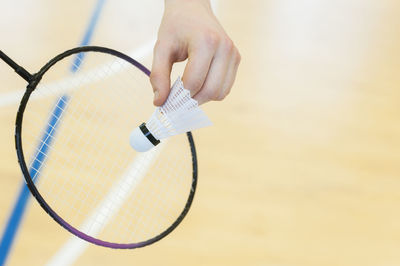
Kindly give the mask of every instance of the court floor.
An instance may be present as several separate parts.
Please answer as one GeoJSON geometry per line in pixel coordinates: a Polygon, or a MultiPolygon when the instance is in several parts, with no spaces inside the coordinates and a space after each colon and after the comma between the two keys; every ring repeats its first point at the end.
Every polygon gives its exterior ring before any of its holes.
{"type": "MultiPolygon", "coordinates": [[[[400,265],[400,195],[400,15],[400,2],[392,0],[379,1],[367,0],[251,0],[247,1],[213,1],[217,16],[240,50],[242,61],[232,93],[224,102],[206,104],[204,108],[215,126],[194,133],[198,150],[200,171],[198,189],[191,211],[180,227],[164,240],[152,246],[136,250],[112,250],[91,245],[80,255],[70,261],[75,265],[261,265],[280,266],[363,265],[400,265]]],[[[34,73],[54,55],[79,44],[96,1],[82,1],[74,5],[69,1],[21,1],[1,0],[3,14],[0,18],[1,49],[34,73]]],[[[144,66],[151,67],[151,47],[157,32],[162,13],[163,0],[141,1],[106,1],[91,43],[109,47],[128,53],[136,52],[144,66]]],[[[6,97],[24,88],[26,83],[0,62],[0,95],[0,231],[4,228],[22,181],[15,153],[13,132],[17,101],[5,101],[6,97]]],[[[8,260],[8,265],[45,265],[71,236],[46,215],[32,198],[8,260]]],[[[182,71],[181,63],[174,72],[182,71]]]]}

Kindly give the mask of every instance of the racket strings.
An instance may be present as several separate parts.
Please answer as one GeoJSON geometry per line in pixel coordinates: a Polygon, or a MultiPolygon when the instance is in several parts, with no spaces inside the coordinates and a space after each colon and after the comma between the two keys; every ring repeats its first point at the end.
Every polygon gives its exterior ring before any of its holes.
{"type": "MultiPolygon", "coordinates": [[[[121,225],[125,224],[126,225],[122,228],[129,228],[129,225],[132,223],[127,221],[131,221],[133,220],[121,219],[122,223],[119,224],[121,225]],[[126,221],[128,222],[125,222],[126,221]]],[[[136,195],[131,199],[136,199],[138,202],[139,200],[138,204],[142,203],[139,201],[141,201],[140,199],[144,197],[144,195],[143,193],[138,195],[140,195],[140,198],[136,197],[138,194],[134,194],[136,195]]],[[[119,186],[116,188],[120,191],[124,190],[124,186],[119,186]]],[[[126,232],[120,235],[122,236],[126,236],[129,231],[125,230],[121,230],[126,232]]],[[[143,172],[143,167],[138,169],[138,172],[143,172]]],[[[115,193],[116,197],[120,194],[119,193],[115,193]]],[[[132,217],[137,219],[136,215],[135,215],[132,217]]],[[[147,197],[151,196],[148,193],[147,197]]],[[[136,214],[138,209],[134,210],[136,211],[135,214],[136,214]]],[[[121,218],[125,218],[123,217],[121,216],[121,218]]],[[[119,201],[117,202],[122,202],[120,201],[119,201]]],[[[149,157],[148,155],[147,157],[149,157]]],[[[151,160],[150,158],[149,160],[151,160]]],[[[139,219],[141,219],[140,217],[139,219]]],[[[97,217],[96,218],[97,220],[97,217]]]]}
{"type": "MultiPolygon", "coordinates": [[[[38,151],[36,152],[40,152],[40,149],[41,149],[43,145],[47,145],[47,143],[46,142],[48,138],[54,138],[54,136],[50,134],[47,134],[47,136],[45,140],[45,141],[40,141],[42,142],[42,146],[39,147],[41,148],[36,150],[38,151]]],[[[64,111],[62,115],[65,115],[66,113],[66,109],[63,109],[63,111],[64,111]]],[[[82,138],[86,135],[82,134],[81,133],[81,138],[82,138]]],[[[90,108],[88,104],[86,109],[90,108]]],[[[39,172],[40,172],[40,169],[35,169],[39,172]]],[[[49,155],[43,154],[47,157],[49,155]]],[[[82,119],[82,116],[80,116],[80,119],[82,119]]],[[[86,157],[86,155],[83,155],[83,157],[86,157]]],[[[68,136],[71,136],[69,133],[68,136]]],[[[51,146],[48,145],[50,148],[51,146]]],[[[55,122],[58,123],[58,122],[59,121],[55,122]]],[[[50,126],[49,123],[48,126],[50,126]]],[[[53,129],[54,131],[54,126],[53,129]]],[[[75,85],[76,87],[76,84],[75,85]]],[[[61,120],[61,117],[60,118],[61,120]]],[[[42,165],[43,167],[43,164],[42,165]]]]}
{"type": "MultiPolygon", "coordinates": [[[[150,222],[143,219],[143,216],[139,216],[138,214],[139,210],[137,209],[136,211],[131,213],[129,212],[125,212],[124,220],[129,221],[137,219],[138,215],[140,218],[136,221],[136,224],[132,223],[131,224],[127,231],[131,231],[132,233],[131,234],[127,234],[126,237],[127,238],[131,237],[131,235],[136,235],[138,230],[143,227],[150,228],[152,228],[148,225],[151,224],[151,220],[150,222]]],[[[138,194],[142,196],[141,197],[136,199],[138,201],[138,205],[143,205],[143,200],[146,198],[152,198],[151,196],[155,195],[159,195],[161,199],[164,197],[160,196],[160,189],[159,190],[155,190],[150,194],[145,195],[143,194],[138,194]]],[[[163,205],[163,201],[162,200],[158,200],[158,205],[160,207],[153,211],[161,213],[164,207],[167,210],[166,205],[163,205]]],[[[165,180],[168,184],[169,179],[169,175],[166,175],[164,171],[162,178],[162,180],[165,180]]],[[[157,185],[156,181],[156,179],[149,179],[152,183],[157,185]]],[[[152,230],[156,230],[159,226],[154,226],[153,225],[152,230]]],[[[158,184],[158,188],[164,187],[159,183],[158,184]]],[[[171,171],[173,171],[174,167],[170,167],[171,171]]],[[[154,219],[153,222],[154,223],[158,220],[154,219]]],[[[155,164],[154,167],[157,168],[157,164],[155,164]]],[[[172,218],[168,219],[172,221],[172,218]]],[[[168,213],[169,211],[165,211],[168,213]]],[[[176,165],[176,160],[175,163],[176,165]]]]}
{"type": "MultiPolygon", "coordinates": [[[[155,159],[149,172],[146,166],[137,166],[136,172],[146,172],[143,180],[134,189],[128,188],[130,184],[121,182],[118,187],[119,192],[109,199],[108,205],[95,214],[96,209],[115,182],[115,176],[120,176],[124,169],[128,168],[129,163],[132,159],[132,150],[122,149],[118,145],[127,144],[123,138],[100,132],[105,129],[129,123],[133,127],[138,123],[131,123],[128,115],[114,115],[111,120],[107,112],[108,108],[102,109],[109,101],[118,100],[118,104],[112,104],[113,114],[125,114],[127,105],[143,106],[142,95],[150,99],[143,89],[138,89],[139,80],[133,71],[122,71],[128,64],[118,60],[106,67],[102,66],[98,71],[88,71],[89,75],[77,74],[79,78],[70,79],[71,87],[68,100],[52,129],[53,133],[48,135],[44,141],[39,138],[40,145],[48,145],[49,154],[43,154],[43,163],[47,160],[46,167],[42,164],[37,171],[41,173],[40,184],[53,206],[65,216],[72,213],[72,225],[96,236],[103,231],[105,240],[124,242],[128,243],[148,238],[170,225],[177,217],[183,207],[190,189],[190,183],[186,180],[191,167],[182,167],[182,160],[178,155],[189,154],[189,148],[185,151],[177,152],[177,156],[158,155],[162,158],[155,159]],[[79,132],[67,127],[66,123],[73,126],[87,124],[91,126],[82,126],[79,132]],[[102,79],[111,79],[106,83],[112,83],[112,90],[100,84],[102,79]],[[107,91],[105,98],[103,92],[99,92],[103,96],[97,97],[92,92],[97,89],[107,91]],[[98,155],[103,153],[108,154],[108,159],[102,159],[98,155]],[[95,215],[87,221],[88,216],[92,211],[95,215]],[[100,136],[93,136],[93,131],[98,132],[100,136]],[[84,101],[91,96],[93,101],[84,101]],[[87,173],[79,174],[84,168],[87,173]],[[180,202],[179,208],[173,205],[180,202]],[[46,143],[51,138],[51,145],[46,143]],[[127,72],[120,76],[121,72],[127,72]],[[135,93],[129,93],[131,89],[135,93]],[[162,171],[152,169],[163,169],[162,171]]],[[[47,88],[43,86],[34,93],[49,95],[49,89],[59,95],[62,88],[47,88]]],[[[45,118],[38,117],[33,124],[42,125],[45,118]]],[[[143,113],[142,119],[151,113],[143,113]]],[[[38,136],[32,133],[33,138],[38,136]]],[[[34,152],[40,152],[40,148],[34,152]]]]}
{"type": "MultiPolygon", "coordinates": [[[[172,205],[166,205],[162,198],[166,197],[162,195],[161,187],[166,187],[167,185],[172,186],[175,184],[170,181],[174,179],[170,177],[172,176],[165,171],[162,176],[159,180],[153,179],[149,179],[154,185],[158,185],[158,189],[152,191],[152,194],[148,198],[152,196],[158,195],[159,199],[161,199],[156,202],[159,203],[155,206],[155,212],[162,214],[169,214],[168,217],[163,217],[172,222],[175,217],[171,217],[171,211],[172,205]]],[[[160,225],[156,223],[157,219],[146,223],[143,218],[138,221],[138,226],[133,230],[132,235],[136,235],[139,228],[145,227],[151,231],[156,231],[160,225]],[[152,223],[152,227],[150,226],[152,223]]],[[[170,165],[169,171],[174,171],[174,176],[182,176],[177,169],[177,160],[171,160],[170,165]]],[[[129,217],[129,220],[135,219],[137,214],[138,213],[127,213],[129,217]]],[[[175,189],[182,189],[182,186],[174,186],[175,189]]],[[[181,195],[180,191],[175,191],[177,195],[181,195]]],[[[169,199],[173,198],[171,194],[169,199]]],[[[139,204],[143,204],[140,201],[139,204]]],[[[133,223],[131,227],[133,227],[133,223]]],[[[186,188],[187,190],[187,185],[186,188]]]]}
{"type": "MultiPolygon", "coordinates": [[[[51,134],[47,134],[46,140],[45,141],[41,140],[39,141],[44,145],[48,146],[50,148],[52,147],[48,145],[44,142],[46,142],[48,138],[53,138],[55,137],[51,134]]],[[[55,130],[55,126],[51,125],[48,122],[47,126],[51,127],[53,129],[51,130],[55,130]]],[[[62,112],[63,111],[62,115],[64,115],[66,111],[66,108],[61,108],[62,112]]],[[[57,125],[58,121],[61,120],[61,116],[59,120],[58,118],[57,121],[55,125],[57,125]]],[[[37,149],[37,152],[40,152],[40,149],[37,149]]],[[[68,103],[64,101],[64,103],[65,103],[67,104],[68,103]]],[[[83,116],[80,116],[80,120],[82,117],[83,116]]],[[[62,97],[58,98],[61,99],[62,99],[62,97]]],[[[87,107],[90,107],[88,105],[87,105],[87,107]]],[[[45,155],[46,157],[46,154],[42,154],[45,155]]],[[[54,116],[54,114],[51,115],[54,116]]],[[[42,148],[42,146],[39,147],[42,148]]],[[[67,135],[70,136],[72,135],[67,135]]],[[[79,60],[81,60],[80,58],[79,60]]],[[[41,91],[40,89],[39,91],[41,91]]],[[[59,108],[58,106],[57,108],[59,108]]],[[[87,108],[85,108],[87,109],[89,108],[87,108]]]]}

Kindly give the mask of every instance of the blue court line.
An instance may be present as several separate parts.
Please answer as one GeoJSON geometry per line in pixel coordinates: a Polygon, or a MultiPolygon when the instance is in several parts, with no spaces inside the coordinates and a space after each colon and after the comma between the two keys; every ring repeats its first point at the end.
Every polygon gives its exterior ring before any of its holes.
{"type": "MultiPolygon", "coordinates": [[[[30,195],[27,185],[23,182],[17,199],[11,214],[8,220],[1,239],[0,246],[0,266],[5,264],[19,227],[30,195]]],[[[34,157],[30,172],[31,177],[37,179],[39,174],[38,170],[42,167],[50,145],[57,128],[59,120],[69,99],[68,95],[62,95],[55,104],[50,116],[47,126],[38,145],[37,152],[34,157]]],[[[82,46],[88,45],[91,39],[100,14],[104,6],[105,0],[98,0],[97,2],[82,40],[80,44],[82,46]]],[[[83,53],[76,55],[70,69],[72,73],[76,72],[81,64],[83,59],[83,53]]]]}

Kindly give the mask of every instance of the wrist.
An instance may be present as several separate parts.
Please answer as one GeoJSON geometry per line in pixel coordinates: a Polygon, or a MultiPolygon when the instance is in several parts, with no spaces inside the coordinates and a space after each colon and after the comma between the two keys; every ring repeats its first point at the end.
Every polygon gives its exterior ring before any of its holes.
{"type": "Polygon", "coordinates": [[[207,5],[209,7],[211,7],[210,0],[164,0],[165,4],[165,6],[172,4],[187,3],[199,3],[207,5]]]}

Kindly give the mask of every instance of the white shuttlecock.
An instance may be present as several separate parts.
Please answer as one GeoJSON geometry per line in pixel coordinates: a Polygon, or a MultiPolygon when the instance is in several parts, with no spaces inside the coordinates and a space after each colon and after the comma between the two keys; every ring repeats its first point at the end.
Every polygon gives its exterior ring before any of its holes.
{"type": "Polygon", "coordinates": [[[171,88],[171,91],[165,103],[161,107],[157,107],[149,120],[133,130],[130,136],[130,144],[137,152],[144,152],[149,150],[160,142],[160,140],[200,128],[212,125],[212,123],[206,115],[199,107],[197,101],[191,98],[190,91],[183,87],[183,82],[179,76],[171,88]]]}

